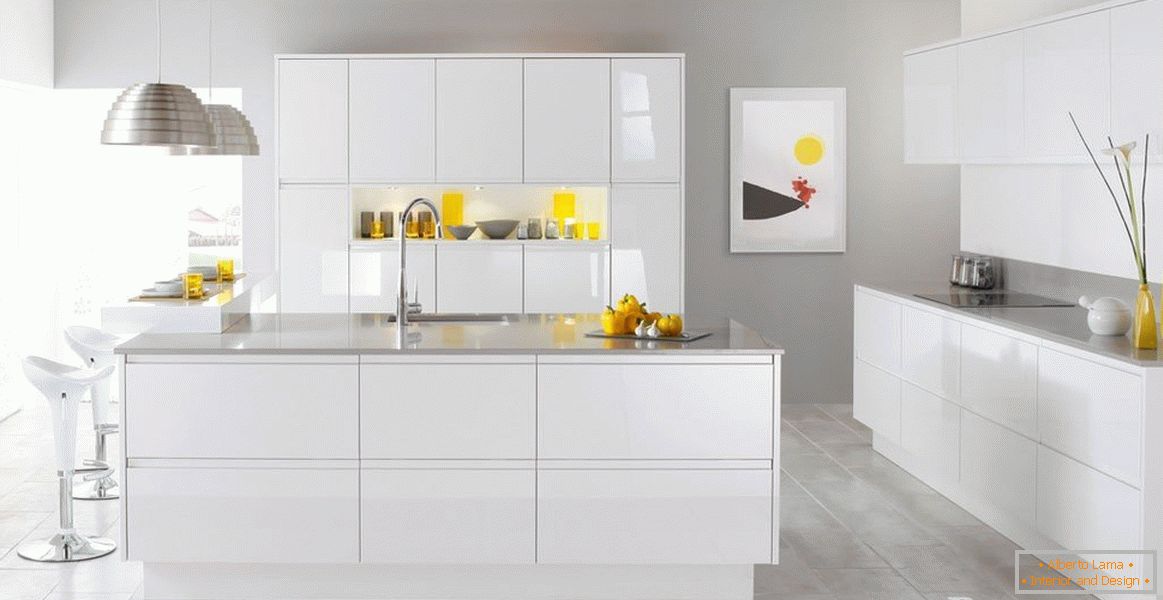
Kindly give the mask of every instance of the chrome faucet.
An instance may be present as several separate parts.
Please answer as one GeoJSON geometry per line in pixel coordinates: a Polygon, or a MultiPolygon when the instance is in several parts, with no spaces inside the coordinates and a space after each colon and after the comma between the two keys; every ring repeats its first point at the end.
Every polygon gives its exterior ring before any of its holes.
{"type": "Polygon", "coordinates": [[[435,236],[437,240],[443,237],[440,214],[433,202],[425,198],[416,198],[400,213],[398,230],[400,235],[399,260],[399,274],[397,296],[397,307],[396,316],[397,336],[401,349],[406,339],[405,329],[408,322],[408,315],[420,313],[423,307],[417,302],[409,303],[407,299],[406,254],[406,231],[407,219],[415,207],[422,204],[428,207],[433,212],[435,223],[435,236]]]}

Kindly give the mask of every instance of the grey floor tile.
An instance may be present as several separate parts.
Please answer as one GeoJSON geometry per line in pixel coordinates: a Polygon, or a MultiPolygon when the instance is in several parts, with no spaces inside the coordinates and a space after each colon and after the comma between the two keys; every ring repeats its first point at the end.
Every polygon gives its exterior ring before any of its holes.
{"type": "Polygon", "coordinates": [[[781,427],[781,434],[780,445],[781,459],[786,459],[787,457],[806,454],[817,455],[823,454],[823,451],[818,447],[810,442],[794,428],[788,424],[784,423],[781,427]]]}
{"type": "Polygon", "coordinates": [[[846,467],[866,468],[876,466],[886,466],[893,465],[890,461],[872,449],[871,445],[866,442],[852,442],[834,442],[819,444],[822,451],[833,458],[839,463],[846,467]]]}
{"type": "Polygon", "coordinates": [[[781,419],[792,423],[811,422],[829,422],[834,421],[832,417],[818,408],[816,404],[781,404],[781,419]]]}
{"type": "Polygon", "coordinates": [[[834,594],[840,597],[855,600],[923,600],[923,596],[893,569],[833,569],[818,572],[824,583],[834,594]]]}
{"type": "Polygon", "coordinates": [[[819,409],[834,418],[841,417],[851,417],[853,412],[853,405],[850,403],[821,403],[816,405],[819,409]]]}
{"type": "Polygon", "coordinates": [[[797,481],[803,483],[809,481],[849,481],[853,479],[853,475],[829,456],[821,454],[806,454],[802,455],[795,455],[781,456],[781,468],[797,481]]]}
{"type": "Polygon", "coordinates": [[[808,564],[817,569],[870,568],[885,568],[889,566],[866,544],[849,531],[842,529],[806,530],[796,530],[788,529],[781,531],[781,536],[794,551],[808,564]]]}
{"type": "Polygon", "coordinates": [[[15,546],[22,540],[36,529],[53,514],[49,512],[22,512],[0,512],[0,552],[6,552],[15,546]]]}
{"type": "Polygon", "coordinates": [[[971,561],[966,560],[951,548],[943,544],[913,545],[880,545],[873,542],[872,547],[908,581],[918,590],[928,592],[970,590],[977,592],[1002,592],[1010,582],[1006,580],[996,580],[987,572],[971,561]]]}
{"type": "Polygon", "coordinates": [[[17,571],[0,571],[0,600],[41,600],[54,589],[58,581],[58,574],[53,571],[17,571]]]}
{"type": "Polygon", "coordinates": [[[943,496],[932,494],[901,494],[892,496],[893,504],[902,512],[922,525],[930,527],[946,527],[979,526],[984,524],[969,513],[943,496]]]}
{"type": "Polygon", "coordinates": [[[829,417],[829,420],[823,421],[809,420],[798,422],[792,422],[793,426],[810,441],[819,444],[848,442],[849,443],[858,443],[867,441],[849,427],[829,417]]]}
{"type": "Polygon", "coordinates": [[[756,565],[754,573],[754,590],[756,597],[766,594],[774,594],[790,598],[799,598],[809,594],[829,594],[829,590],[809,566],[791,548],[781,551],[780,565],[756,565]]]}

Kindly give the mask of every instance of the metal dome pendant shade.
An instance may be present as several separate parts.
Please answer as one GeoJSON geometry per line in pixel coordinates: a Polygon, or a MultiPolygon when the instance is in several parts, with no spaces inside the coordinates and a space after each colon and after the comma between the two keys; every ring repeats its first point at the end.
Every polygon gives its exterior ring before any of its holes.
{"type": "Polygon", "coordinates": [[[205,108],[193,91],[183,85],[161,83],[161,0],[156,0],[157,28],[157,83],[141,83],[130,86],[122,92],[108,113],[101,135],[101,144],[143,146],[206,146],[212,143],[214,134],[213,125],[205,108]]]}
{"type": "Polygon", "coordinates": [[[210,146],[174,146],[171,150],[171,155],[218,155],[255,156],[260,154],[257,137],[253,128],[249,121],[241,111],[231,105],[209,104],[205,106],[213,126],[214,133],[210,146]]]}

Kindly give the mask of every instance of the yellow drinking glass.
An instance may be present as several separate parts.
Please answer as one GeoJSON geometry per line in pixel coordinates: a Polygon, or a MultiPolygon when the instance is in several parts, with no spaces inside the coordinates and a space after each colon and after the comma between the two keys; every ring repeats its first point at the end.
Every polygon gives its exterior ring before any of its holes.
{"type": "Polygon", "coordinates": [[[184,298],[189,299],[200,299],[203,295],[203,288],[204,278],[202,273],[198,272],[188,272],[183,275],[184,289],[184,298]]]}
{"type": "Polygon", "coordinates": [[[381,220],[377,219],[372,221],[370,237],[374,239],[381,239],[385,237],[385,229],[384,222],[381,220]]]}
{"type": "Polygon", "coordinates": [[[600,239],[600,233],[601,227],[600,222],[587,222],[587,233],[588,239],[592,240],[596,240],[600,239]]]}
{"type": "Polygon", "coordinates": [[[234,270],[234,260],[229,258],[217,259],[217,273],[218,283],[222,283],[224,281],[234,281],[235,277],[234,270]]]}
{"type": "Polygon", "coordinates": [[[418,238],[420,234],[420,229],[419,224],[414,215],[409,215],[408,219],[405,226],[405,236],[410,239],[418,238]]]}

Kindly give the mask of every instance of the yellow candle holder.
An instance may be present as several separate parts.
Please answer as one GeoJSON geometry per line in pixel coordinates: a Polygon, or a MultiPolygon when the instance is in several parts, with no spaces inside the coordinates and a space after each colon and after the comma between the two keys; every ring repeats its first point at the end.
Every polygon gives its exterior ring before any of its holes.
{"type": "Polygon", "coordinates": [[[204,294],[203,288],[204,280],[203,274],[199,272],[188,272],[183,275],[184,292],[183,297],[186,299],[201,299],[204,294]]]}
{"type": "Polygon", "coordinates": [[[234,281],[235,277],[234,270],[234,259],[217,259],[217,282],[221,283],[225,281],[234,281]]]}
{"type": "Polygon", "coordinates": [[[420,226],[414,215],[410,214],[405,225],[405,236],[410,239],[415,239],[420,237],[420,226]]]}
{"type": "Polygon", "coordinates": [[[593,240],[600,240],[601,223],[596,221],[587,223],[587,235],[588,239],[593,240]]]}
{"type": "Polygon", "coordinates": [[[385,230],[384,221],[376,219],[372,221],[371,226],[371,230],[370,237],[374,239],[383,239],[385,236],[385,230]]]}

